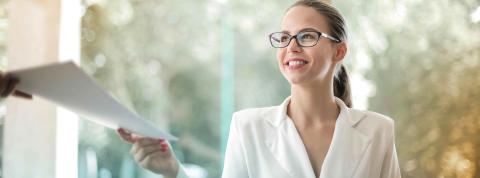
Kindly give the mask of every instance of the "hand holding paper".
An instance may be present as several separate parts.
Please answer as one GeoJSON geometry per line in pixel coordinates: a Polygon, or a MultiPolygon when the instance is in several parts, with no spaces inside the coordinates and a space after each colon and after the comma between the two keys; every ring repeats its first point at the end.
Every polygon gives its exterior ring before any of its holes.
{"type": "Polygon", "coordinates": [[[17,89],[43,98],[81,115],[87,119],[113,129],[124,128],[137,134],[149,137],[171,140],[176,140],[176,138],[170,134],[162,131],[154,127],[149,123],[123,106],[98,85],[84,72],[73,63],[70,62],[66,63],[60,63],[9,72],[13,77],[17,78],[21,81],[17,87],[17,89]]]}
{"type": "Polygon", "coordinates": [[[29,99],[32,99],[32,96],[30,94],[20,91],[15,88],[16,86],[19,82],[19,80],[15,78],[12,78],[9,74],[5,74],[1,72],[0,73],[0,97],[4,98],[11,95],[18,97],[29,99]]]}

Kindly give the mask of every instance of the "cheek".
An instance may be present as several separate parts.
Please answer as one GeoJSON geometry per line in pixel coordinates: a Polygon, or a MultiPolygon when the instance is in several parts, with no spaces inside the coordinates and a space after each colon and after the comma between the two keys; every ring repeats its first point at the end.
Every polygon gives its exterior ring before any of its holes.
{"type": "Polygon", "coordinates": [[[286,50],[282,48],[283,49],[278,49],[276,53],[277,61],[280,67],[281,66],[283,65],[283,62],[282,62],[284,58],[286,53],[285,52],[286,50]]]}
{"type": "Polygon", "coordinates": [[[332,62],[331,55],[328,50],[327,50],[320,48],[318,49],[316,49],[310,53],[309,57],[310,57],[315,59],[317,63],[321,63],[324,68],[326,66],[324,65],[328,65],[332,62]]]}

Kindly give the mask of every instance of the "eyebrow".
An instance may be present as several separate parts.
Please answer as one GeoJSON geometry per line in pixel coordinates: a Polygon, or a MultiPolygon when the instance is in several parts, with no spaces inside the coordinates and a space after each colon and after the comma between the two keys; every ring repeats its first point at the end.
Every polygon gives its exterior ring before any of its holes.
{"type": "MultiPolygon", "coordinates": [[[[317,31],[315,32],[319,31],[313,28],[304,28],[302,29],[297,33],[308,31],[317,31]]],[[[290,32],[286,30],[284,30],[280,32],[290,34],[290,32]]]]}

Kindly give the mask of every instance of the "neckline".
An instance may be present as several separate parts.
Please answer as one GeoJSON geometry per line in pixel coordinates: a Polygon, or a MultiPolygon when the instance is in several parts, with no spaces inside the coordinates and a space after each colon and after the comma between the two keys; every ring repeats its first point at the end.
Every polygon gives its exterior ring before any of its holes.
{"type": "Polygon", "coordinates": [[[310,170],[310,175],[315,178],[321,178],[324,173],[323,174],[325,166],[325,165],[329,164],[327,163],[331,154],[332,150],[336,141],[336,135],[338,135],[339,125],[344,122],[346,108],[341,105],[338,100],[341,100],[338,98],[336,98],[336,103],[340,110],[339,114],[335,122],[335,126],[330,144],[328,149],[321,166],[320,173],[317,177],[315,175],[315,171],[312,164],[311,163],[310,158],[307,151],[306,146],[301,137],[299,131],[296,127],[294,122],[292,118],[290,118],[287,114],[287,107],[290,102],[290,97],[288,97],[284,103],[284,108],[283,114],[285,119],[289,125],[290,129],[295,129],[295,135],[294,135],[297,143],[302,149],[300,153],[301,153],[303,157],[302,159],[308,163],[308,166],[310,170]]]}

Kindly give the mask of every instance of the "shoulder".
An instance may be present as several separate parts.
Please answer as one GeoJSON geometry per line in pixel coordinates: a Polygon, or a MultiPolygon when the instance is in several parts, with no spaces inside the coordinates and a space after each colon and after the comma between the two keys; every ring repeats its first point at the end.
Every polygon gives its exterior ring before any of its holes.
{"type": "Polygon", "coordinates": [[[263,123],[268,122],[269,119],[276,116],[278,112],[280,107],[278,106],[269,106],[271,107],[251,108],[245,109],[235,112],[232,119],[234,121],[238,124],[243,126],[248,125],[255,124],[259,124],[263,123]]]}
{"type": "Polygon", "coordinates": [[[394,120],[390,117],[376,112],[363,110],[351,109],[350,110],[351,115],[352,113],[352,117],[359,117],[360,120],[355,126],[359,131],[367,135],[378,138],[379,137],[388,139],[393,137],[395,128],[394,120]]]}
{"type": "Polygon", "coordinates": [[[234,113],[232,118],[230,130],[235,129],[238,134],[242,135],[251,139],[257,138],[261,139],[266,136],[269,135],[270,131],[274,128],[273,122],[276,118],[280,110],[280,106],[270,106],[272,107],[253,108],[241,110],[234,113]]]}
{"type": "Polygon", "coordinates": [[[364,122],[368,123],[369,124],[380,128],[393,129],[394,125],[394,120],[390,117],[376,112],[364,110],[356,110],[356,112],[360,112],[364,114],[364,122]]]}

